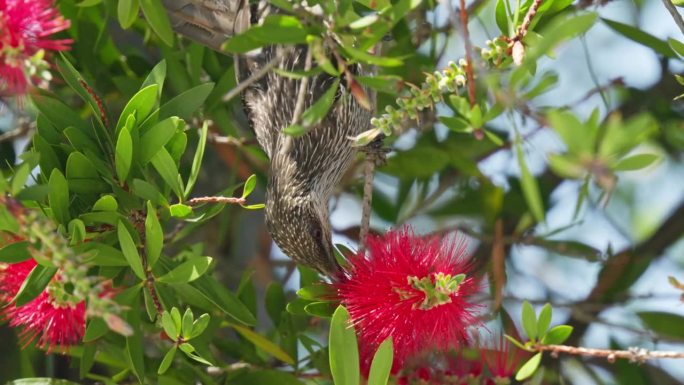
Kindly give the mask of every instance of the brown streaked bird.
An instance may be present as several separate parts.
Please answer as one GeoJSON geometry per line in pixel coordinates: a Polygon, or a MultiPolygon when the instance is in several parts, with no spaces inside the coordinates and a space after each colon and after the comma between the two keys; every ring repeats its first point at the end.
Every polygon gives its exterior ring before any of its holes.
{"type": "MultiPolygon", "coordinates": [[[[259,144],[271,159],[266,198],[266,219],[267,227],[275,243],[296,262],[306,265],[330,276],[335,276],[340,270],[333,251],[328,203],[334,189],[353,161],[356,151],[349,138],[369,129],[371,112],[358,104],[343,80],[340,84],[333,105],[324,119],[302,136],[296,138],[285,135],[282,130],[291,124],[302,80],[286,78],[271,71],[247,87],[243,94],[243,103],[259,144]]],[[[174,31],[216,50],[230,37],[246,30],[249,26],[262,21],[268,15],[280,11],[265,1],[251,4],[246,0],[163,0],[174,31]]],[[[291,70],[304,70],[308,47],[300,46],[287,50],[277,46],[268,46],[256,52],[236,58],[236,70],[238,81],[244,81],[276,57],[280,69],[291,70]]],[[[302,112],[308,109],[335,81],[334,77],[324,73],[309,78],[305,89],[302,112]]],[[[350,71],[358,72],[361,68],[355,67],[350,71]]]]}

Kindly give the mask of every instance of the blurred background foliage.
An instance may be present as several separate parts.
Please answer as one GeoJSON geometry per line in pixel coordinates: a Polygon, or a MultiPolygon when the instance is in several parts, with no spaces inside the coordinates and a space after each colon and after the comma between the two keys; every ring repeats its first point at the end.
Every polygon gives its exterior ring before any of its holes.
{"type": "MultiPolygon", "coordinates": [[[[400,122],[386,142],[393,150],[387,163],[376,171],[371,230],[378,232],[410,222],[419,233],[447,233],[460,230],[472,237],[478,270],[489,277],[490,317],[517,318],[523,298],[535,304],[551,303],[555,309],[554,322],[575,326],[568,345],[684,350],[682,288],[667,281],[670,276],[684,281],[684,169],[682,162],[684,139],[683,106],[675,98],[684,92],[674,75],[682,72],[683,36],[660,1],[553,1],[525,37],[526,51],[521,67],[513,65],[507,54],[489,61],[481,49],[496,50],[487,40],[516,33],[506,22],[505,1],[477,0],[468,4],[470,41],[474,44],[477,112],[462,88],[434,108],[420,111],[419,119],[400,122]],[[585,17],[572,23],[555,24],[560,18],[585,17]]],[[[58,0],[59,11],[73,24],[64,34],[75,41],[65,55],[115,120],[158,63],[163,61],[166,74],[159,96],[161,105],[186,92],[201,92],[206,99],[196,110],[171,110],[186,122],[176,127],[189,149],[173,155],[183,177],[192,174],[193,155],[204,122],[208,122],[206,151],[192,196],[241,193],[241,184],[254,173],[258,182],[249,203],[262,203],[268,163],[249,128],[238,97],[224,103],[222,97],[236,86],[233,58],[164,31],[145,8],[162,3],[152,0],[140,0],[148,20],[133,13],[126,30],[121,27],[121,2],[138,5],[138,1],[58,0]]],[[[196,223],[186,223],[165,214],[168,255],[208,255],[214,259],[214,275],[256,318],[257,329],[297,360],[297,338],[312,353],[304,366],[325,372],[328,362],[313,337],[325,328],[306,315],[290,314],[285,322],[269,305],[295,298],[294,290],[315,280],[315,274],[297,268],[271,243],[260,211],[229,205],[196,223]]],[[[358,80],[377,89],[377,111],[382,112],[429,75],[464,57],[464,41],[456,2],[413,1],[405,17],[387,21],[392,30],[348,34],[369,41],[386,36],[381,56],[400,60],[399,65],[377,65],[375,78],[358,80]]],[[[609,364],[602,360],[565,357],[560,360],[548,358],[545,383],[600,384],[678,384],[684,376],[681,363],[609,364]]],[[[14,332],[2,325],[0,335],[0,383],[17,377],[48,376],[78,379],[79,360],[18,347],[14,332]]],[[[0,120],[2,169],[7,175],[28,148],[41,154],[40,164],[45,179],[45,156],[39,140],[31,140],[37,126],[19,124],[23,116],[50,115],[29,100],[2,99],[0,120]]],[[[335,242],[354,248],[358,239],[362,186],[360,157],[331,203],[335,242]]],[[[271,360],[245,334],[214,321],[209,327],[222,338],[213,339],[212,351],[199,352],[229,362],[241,360],[265,368],[271,360]]],[[[52,119],[90,119],[94,112],[55,70],[48,95],[74,111],[52,119]]],[[[200,368],[186,363],[158,381],[167,385],[211,380],[200,368]]],[[[119,351],[99,355],[95,373],[115,377],[119,351]]],[[[227,377],[236,383],[269,383],[268,378],[284,379],[267,370],[261,376],[237,371],[227,377]]],[[[354,1],[350,12],[363,15],[370,4],[354,1]]],[[[64,151],[56,142],[44,145],[64,151]]],[[[313,36],[316,26],[306,25],[313,36]]]]}

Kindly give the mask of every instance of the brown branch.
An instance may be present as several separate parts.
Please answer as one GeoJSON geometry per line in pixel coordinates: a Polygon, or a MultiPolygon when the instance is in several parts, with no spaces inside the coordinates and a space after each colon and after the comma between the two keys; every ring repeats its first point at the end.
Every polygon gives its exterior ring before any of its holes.
{"type": "Polygon", "coordinates": [[[529,9],[523,20],[523,22],[519,28],[515,37],[511,40],[516,41],[520,41],[524,38],[527,33],[532,21],[538,10],[543,0],[535,0],[529,9]]]}
{"type": "Polygon", "coordinates": [[[208,196],[202,197],[193,198],[185,202],[186,204],[191,206],[208,203],[216,203],[233,204],[237,204],[242,205],[246,204],[246,199],[244,198],[231,197],[213,196],[208,196]]]}
{"type": "Polygon", "coordinates": [[[677,25],[683,34],[684,34],[684,20],[674,5],[671,1],[672,0],[662,0],[663,3],[665,7],[671,15],[677,25]]]}
{"type": "Polygon", "coordinates": [[[473,69],[472,50],[472,44],[470,40],[468,25],[468,15],[465,0],[460,0],[460,19],[463,30],[462,31],[465,44],[465,56],[467,64],[465,70],[466,71],[468,94],[469,100],[471,107],[475,106],[476,100],[474,77],[473,69]]]}
{"type": "Polygon", "coordinates": [[[365,241],[369,231],[370,223],[373,186],[373,181],[376,156],[372,153],[368,153],[366,157],[364,172],[365,175],[362,208],[362,216],[359,234],[359,247],[358,252],[362,255],[365,251],[365,241]]]}
{"type": "Polygon", "coordinates": [[[595,349],[591,348],[577,347],[562,345],[537,345],[532,348],[532,351],[541,352],[546,351],[551,352],[552,356],[557,357],[560,353],[579,356],[601,357],[605,358],[611,363],[618,359],[626,359],[633,363],[643,363],[648,360],[659,359],[684,359],[684,352],[666,351],[651,351],[644,348],[632,347],[627,350],[595,349]]]}
{"type": "Polygon", "coordinates": [[[288,47],[281,49],[279,49],[272,59],[265,65],[257,71],[253,73],[250,77],[241,82],[227,93],[223,96],[222,101],[227,102],[235,97],[248,87],[260,79],[271,71],[275,67],[279,64],[280,60],[287,55],[291,51],[292,47],[288,47]]]}
{"type": "Polygon", "coordinates": [[[0,134],[0,143],[13,140],[17,138],[22,137],[26,135],[31,131],[34,126],[35,128],[35,123],[31,123],[28,119],[24,118],[19,118],[19,122],[18,127],[10,131],[0,134]]]}

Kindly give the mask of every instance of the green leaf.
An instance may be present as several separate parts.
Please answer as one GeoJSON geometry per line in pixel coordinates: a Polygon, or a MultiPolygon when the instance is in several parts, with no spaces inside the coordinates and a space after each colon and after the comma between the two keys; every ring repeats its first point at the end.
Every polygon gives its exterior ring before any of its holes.
{"type": "Polygon", "coordinates": [[[116,132],[117,134],[126,123],[129,115],[134,114],[135,120],[137,122],[143,122],[147,118],[154,108],[158,99],[158,91],[159,87],[156,83],[143,88],[132,97],[124,108],[117,123],[116,132]]]}
{"type": "Polygon", "coordinates": [[[101,318],[92,318],[88,323],[83,340],[85,342],[90,342],[100,338],[109,332],[109,329],[106,322],[101,318]]]}
{"type": "Polygon", "coordinates": [[[161,253],[164,242],[164,235],[163,230],[157,216],[157,213],[154,207],[149,200],[147,203],[147,211],[145,223],[145,232],[146,254],[148,262],[148,266],[151,268],[155,265],[161,253]]]}
{"type": "Polygon", "coordinates": [[[184,313],[183,316],[182,321],[181,334],[185,340],[189,339],[189,336],[192,331],[193,324],[194,320],[194,315],[190,307],[188,307],[184,313]]]}
{"type": "Polygon", "coordinates": [[[299,297],[308,300],[313,300],[317,301],[324,300],[327,298],[333,298],[335,293],[335,289],[331,285],[323,283],[314,283],[314,284],[306,286],[298,290],[296,293],[299,297]]]}
{"type": "Polygon", "coordinates": [[[71,218],[69,210],[70,201],[68,184],[63,174],[57,169],[53,169],[48,182],[49,189],[48,196],[49,203],[55,218],[60,224],[67,225],[71,218]]]}
{"type": "Polygon", "coordinates": [[[195,353],[196,352],[195,347],[188,343],[184,343],[179,346],[180,350],[184,352],[188,357],[198,362],[202,363],[206,365],[212,366],[213,364],[207,360],[195,353]]]}
{"type": "Polygon", "coordinates": [[[301,115],[301,123],[304,127],[309,128],[319,123],[326,116],[332,105],[339,88],[339,79],[335,79],[333,83],[323,95],[308,109],[301,115]]]}
{"type": "Polygon", "coordinates": [[[70,221],[68,225],[68,232],[70,237],[70,241],[69,245],[72,246],[80,244],[85,240],[86,234],[86,230],[85,225],[81,219],[75,218],[70,221]]]}
{"type": "Polygon", "coordinates": [[[166,148],[161,148],[153,157],[151,161],[154,167],[167,185],[175,192],[179,199],[182,197],[182,190],[183,192],[182,184],[176,164],[166,148]]]}
{"type": "Polygon", "coordinates": [[[684,328],[681,327],[684,325],[684,316],[677,314],[667,312],[653,311],[645,311],[637,313],[642,322],[652,331],[662,336],[684,340],[684,328]]]}
{"type": "Polygon", "coordinates": [[[238,333],[251,342],[254,346],[279,360],[291,365],[295,364],[294,360],[277,345],[264,337],[248,328],[237,325],[231,324],[231,327],[235,329],[238,333]]]}
{"type": "Polygon", "coordinates": [[[0,263],[7,263],[11,264],[15,263],[22,262],[31,258],[31,254],[28,249],[30,243],[27,241],[20,241],[5,245],[4,247],[0,248],[0,263]]]}
{"type": "Polygon", "coordinates": [[[302,125],[298,124],[294,124],[288,126],[283,129],[283,133],[290,136],[295,137],[299,137],[307,133],[308,132],[307,128],[302,125]]]}
{"type": "Polygon", "coordinates": [[[357,339],[353,326],[350,322],[350,317],[348,312],[343,306],[339,306],[332,317],[329,335],[329,360],[330,368],[335,385],[360,385],[359,357],[357,339]]]}
{"type": "Polygon", "coordinates": [[[677,53],[681,58],[684,58],[684,43],[681,42],[677,40],[670,38],[669,37],[668,42],[668,43],[671,49],[677,53]]]}
{"type": "Polygon", "coordinates": [[[306,314],[321,318],[331,318],[335,310],[336,303],[329,301],[316,301],[308,304],[304,306],[304,310],[306,314]]]}
{"type": "Polygon", "coordinates": [[[212,261],[212,257],[197,257],[184,262],[166,274],[158,278],[156,281],[169,284],[180,283],[186,283],[191,282],[197,279],[205,273],[209,267],[212,261]]]}
{"type": "Polygon", "coordinates": [[[509,30],[509,19],[507,11],[507,3],[506,5],[507,0],[497,0],[495,11],[495,17],[496,23],[500,30],[502,34],[507,35],[511,34],[512,31],[509,30]]]}
{"type": "Polygon", "coordinates": [[[171,205],[169,208],[170,212],[170,216],[178,218],[183,218],[190,215],[193,212],[192,207],[189,206],[184,204],[179,203],[177,204],[171,205]]]}
{"type": "Polygon", "coordinates": [[[157,152],[167,144],[172,137],[176,134],[179,121],[179,119],[175,117],[170,117],[159,122],[143,133],[140,139],[140,144],[139,146],[140,152],[136,159],[143,165],[147,164],[157,152]]]}
{"type": "Polygon", "coordinates": [[[122,221],[119,221],[117,227],[118,240],[125,258],[135,274],[138,278],[144,281],[146,277],[145,273],[137,247],[132,238],[128,230],[122,221]]]}
{"type": "Polygon", "coordinates": [[[207,121],[205,121],[200,132],[200,136],[195,154],[193,160],[189,177],[188,178],[184,193],[184,195],[186,198],[190,195],[198,177],[200,170],[204,154],[208,132],[208,125],[207,121]]]}
{"type": "Polygon", "coordinates": [[[97,200],[93,206],[92,211],[106,211],[113,212],[117,211],[118,207],[118,203],[115,198],[111,195],[104,195],[97,200]]]}
{"type": "Polygon", "coordinates": [[[214,83],[204,83],[183,92],[176,96],[160,107],[159,112],[159,119],[164,119],[171,116],[177,116],[183,119],[187,119],[191,118],[193,113],[201,106],[202,106],[214,87],[214,83]]]}
{"type": "Polygon", "coordinates": [[[368,385],[386,385],[389,377],[393,362],[393,343],[391,337],[381,343],[373,358],[368,378],[368,385]]]}
{"type": "Polygon", "coordinates": [[[515,377],[516,381],[522,381],[532,376],[539,366],[542,357],[542,353],[540,351],[527,361],[518,371],[515,377]]]}
{"type": "Polygon", "coordinates": [[[544,208],[541,195],[537,181],[528,168],[524,156],[520,140],[518,139],[515,144],[516,151],[518,162],[521,172],[521,185],[524,197],[529,208],[537,222],[543,222],[545,214],[544,208]]]}
{"type": "Polygon", "coordinates": [[[571,334],[573,330],[573,327],[568,325],[557,325],[549,330],[547,334],[543,338],[541,342],[544,345],[549,345],[560,344],[564,343],[571,334]]]}
{"type": "Polygon", "coordinates": [[[222,48],[233,53],[244,53],[268,44],[299,44],[306,43],[306,39],[307,33],[298,18],[293,16],[277,15],[268,15],[261,25],[257,25],[252,27],[243,33],[235,36],[226,42],[222,48]]]}
{"type": "Polygon", "coordinates": [[[670,58],[677,58],[677,54],[672,49],[668,43],[636,27],[608,19],[602,18],[601,20],[610,28],[629,39],[652,49],[656,52],[670,58]]]}
{"type": "Polygon", "coordinates": [[[176,331],[176,335],[180,335],[179,334],[181,330],[182,322],[182,318],[179,310],[176,306],[171,309],[170,315],[175,327],[176,331]]]}
{"type": "Polygon", "coordinates": [[[10,193],[15,196],[23,189],[27,181],[30,174],[31,168],[28,163],[23,163],[17,167],[12,177],[10,185],[10,193]]]}
{"type": "MultiPolygon", "coordinates": [[[[141,85],[141,89],[154,84],[158,85],[157,98],[161,98],[163,86],[166,77],[167,71],[167,67],[165,58],[155,65],[141,85]]],[[[157,113],[158,111],[154,112],[157,113]]]]}
{"type": "Polygon", "coordinates": [[[209,324],[211,319],[210,315],[204,312],[198,319],[193,322],[192,327],[188,339],[192,339],[197,337],[201,335],[205,331],[209,324]]]}
{"type": "Polygon", "coordinates": [[[257,182],[256,175],[252,174],[245,182],[243,189],[243,191],[242,198],[246,198],[251,194],[255,187],[257,182]]]}
{"type": "Polygon", "coordinates": [[[552,316],[552,309],[551,305],[547,302],[542,308],[537,319],[537,328],[538,336],[540,339],[544,338],[549,327],[551,322],[552,316]]]}
{"type": "Polygon", "coordinates": [[[71,63],[65,56],[63,52],[60,52],[60,56],[57,60],[57,66],[60,73],[65,81],[89,106],[95,117],[102,127],[104,127],[104,122],[102,119],[102,114],[106,115],[106,111],[102,111],[106,106],[98,102],[93,94],[93,91],[87,88],[87,83],[78,71],[74,67],[71,63]]]}
{"type": "Polygon", "coordinates": [[[191,290],[195,290],[205,298],[218,307],[222,311],[237,321],[245,325],[255,325],[256,321],[255,317],[243,303],[231,292],[224,287],[217,283],[214,279],[204,276],[193,282],[184,288],[191,290]]]}
{"type": "Polygon", "coordinates": [[[630,171],[642,169],[649,166],[655,162],[660,159],[660,156],[653,154],[638,154],[636,155],[630,156],[622,159],[615,164],[612,168],[615,171],[630,171]]]}
{"type": "Polygon", "coordinates": [[[173,362],[177,349],[177,345],[173,345],[169,351],[165,354],[163,359],[158,369],[157,373],[160,375],[164,374],[169,368],[173,362]]]}
{"type": "Polygon", "coordinates": [[[36,265],[27,276],[13,300],[15,306],[19,307],[31,301],[41,294],[58,270],[56,267],[48,267],[41,265],[36,265]]]}
{"type": "Polygon", "coordinates": [[[535,340],[537,336],[538,332],[538,325],[537,320],[534,309],[530,303],[525,300],[522,305],[522,324],[524,329],[528,336],[529,340],[535,340]]]}
{"type": "Polygon", "coordinates": [[[458,117],[454,117],[440,116],[439,118],[440,122],[447,126],[451,130],[455,132],[464,133],[469,133],[473,131],[473,128],[469,122],[462,118],[458,117]]]}
{"type": "Polygon", "coordinates": [[[287,301],[282,284],[276,281],[273,281],[267,286],[265,296],[265,305],[267,313],[275,325],[280,325],[282,314],[286,307],[287,301]]]}
{"type": "Polygon", "coordinates": [[[396,67],[404,65],[403,59],[377,56],[355,48],[348,46],[341,46],[342,50],[347,53],[348,56],[361,62],[366,63],[370,65],[374,65],[386,67],[396,67]]]}
{"type": "Polygon", "coordinates": [[[164,331],[171,340],[177,341],[179,335],[179,331],[176,326],[174,321],[170,313],[165,310],[162,314],[161,320],[164,331]]]}
{"type": "Polygon", "coordinates": [[[131,167],[133,156],[133,144],[132,139],[127,127],[123,126],[119,133],[116,145],[115,154],[115,163],[117,175],[122,186],[127,178],[131,167]]]}
{"type": "Polygon", "coordinates": [[[165,9],[160,0],[140,0],[140,4],[144,15],[154,31],[166,45],[173,46],[174,38],[170,23],[165,9]]]}
{"type": "Polygon", "coordinates": [[[117,8],[118,21],[123,29],[127,29],[131,27],[137,18],[139,9],[139,4],[138,0],[119,0],[117,8]]]}

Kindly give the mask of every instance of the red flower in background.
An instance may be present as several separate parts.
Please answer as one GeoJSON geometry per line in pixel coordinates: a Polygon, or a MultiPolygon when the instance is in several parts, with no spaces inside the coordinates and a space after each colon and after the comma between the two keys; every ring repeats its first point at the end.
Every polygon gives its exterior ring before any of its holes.
{"type": "Polygon", "coordinates": [[[485,383],[487,385],[507,384],[515,374],[521,362],[528,354],[524,351],[514,347],[502,336],[500,335],[498,343],[493,343],[491,347],[484,346],[480,348],[480,352],[482,359],[485,363],[489,371],[490,376],[485,383]]]}
{"type": "Polygon", "coordinates": [[[69,21],[64,19],[53,6],[53,0],[0,0],[0,63],[0,94],[24,94],[29,83],[30,61],[33,56],[41,50],[59,51],[68,49],[72,40],[52,40],[48,38],[52,35],[70,27],[69,21]]]}
{"type": "Polygon", "coordinates": [[[37,346],[50,352],[56,349],[63,352],[70,346],[80,343],[85,331],[85,321],[86,313],[85,302],[82,301],[76,304],[58,303],[50,294],[46,288],[38,297],[20,307],[16,306],[10,301],[15,297],[29,273],[35,268],[36,262],[32,259],[22,262],[5,265],[0,264],[0,303],[6,304],[4,308],[0,308],[0,319],[9,320],[9,326],[21,328],[20,339],[24,347],[37,339],[37,346]]]}
{"type": "Polygon", "coordinates": [[[400,370],[406,359],[426,350],[446,350],[455,348],[468,340],[468,327],[479,324],[474,313],[479,306],[468,298],[478,290],[478,281],[469,275],[471,269],[464,240],[459,240],[417,236],[408,228],[388,232],[384,237],[368,237],[368,255],[357,255],[351,258],[349,272],[335,284],[342,304],[347,308],[358,332],[362,359],[366,374],[376,349],[387,337],[392,337],[394,344],[394,357],[393,372],[400,370]]]}

